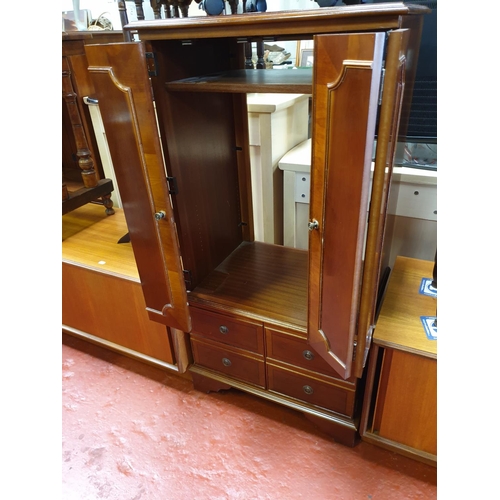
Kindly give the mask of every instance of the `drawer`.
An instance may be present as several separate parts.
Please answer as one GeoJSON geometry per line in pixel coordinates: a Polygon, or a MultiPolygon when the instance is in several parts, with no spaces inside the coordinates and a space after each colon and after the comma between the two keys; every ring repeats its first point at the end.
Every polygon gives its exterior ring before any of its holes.
{"type": "Polygon", "coordinates": [[[296,370],[275,364],[267,361],[268,389],[271,391],[286,395],[318,407],[324,408],[347,416],[352,417],[354,413],[355,401],[355,392],[354,390],[336,385],[335,380],[312,372],[302,371],[296,370]]]}
{"type": "Polygon", "coordinates": [[[223,315],[206,311],[192,307],[190,310],[192,322],[192,332],[199,335],[202,335],[215,341],[227,344],[236,347],[252,351],[260,354],[264,354],[263,328],[262,324],[249,321],[236,319],[223,315]]]}
{"type": "Polygon", "coordinates": [[[239,380],[265,388],[265,366],[263,356],[246,351],[229,347],[223,344],[210,341],[191,335],[191,345],[195,364],[202,366],[239,380]]]}
{"type": "Polygon", "coordinates": [[[268,328],[265,329],[266,335],[267,357],[284,362],[316,372],[331,376],[342,380],[346,385],[355,388],[356,384],[356,379],[352,378],[347,381],[343,381],[335,371],[308,343],[306,339],[298,337],[292,334],[268,328]]]}

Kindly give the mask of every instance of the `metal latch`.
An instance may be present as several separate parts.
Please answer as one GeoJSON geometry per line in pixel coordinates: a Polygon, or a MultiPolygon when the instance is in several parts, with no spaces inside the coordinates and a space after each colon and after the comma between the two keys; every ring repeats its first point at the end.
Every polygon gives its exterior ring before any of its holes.
{"type": "Polygon", "coordinates": [[[167,182],[169,193],[170,194],[175,195],[179,193],[178,188],[177,181],[175,177],[167,177],[167,182]]]}

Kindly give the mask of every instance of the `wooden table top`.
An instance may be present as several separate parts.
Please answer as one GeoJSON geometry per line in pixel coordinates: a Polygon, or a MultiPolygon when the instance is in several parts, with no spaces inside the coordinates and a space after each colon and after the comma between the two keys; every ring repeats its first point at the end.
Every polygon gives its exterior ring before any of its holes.
{"type": "Polygon", "coordinates": [[[128,230],[123,210],[115,207],[115,215],[106,216],[105,208],[101,205],[89,203],[67,214],[62,217],[62,261],[101,272],[115,275],[135,281],[140,281],[131,243],[118,244],[118,240],[128,233],[128,230]]]}
{"type": "Polygon", "coordinates": [[[390,277],[380,314],[377,321],[373,339],[374,344],[406,351],[437,359],[437,340],[428,340],[420,316],[436,316],[437,300],[436,298],[419,293],[422,278],[432,278],[434,262],[415,259],[398,256],[390,277]]]}

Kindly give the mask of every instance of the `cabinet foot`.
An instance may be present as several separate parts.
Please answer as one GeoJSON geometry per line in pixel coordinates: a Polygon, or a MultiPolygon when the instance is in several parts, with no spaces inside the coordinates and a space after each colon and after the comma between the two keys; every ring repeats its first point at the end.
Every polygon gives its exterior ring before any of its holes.
{"type": "Polygon", "coordinates": [[[191,376],[193,381],[193,385],[195,389],[205,393],[214,392],[218,392],[222,390],[226,390],[231,389],[230,385],[217,381],[196,373],[191,372],[191,376]]]}
{"type": "Polygon", "coordinates": [[[317,426],[322,431],[329,435],[337,442],[346,446],[353,447],[358,443],[360,439],[358,431],[354,428],[354,423],[352,428],[346,427],[339,424],[320,417],[315,416],[307,413],[303,413],[305,417],[317,426]]]}

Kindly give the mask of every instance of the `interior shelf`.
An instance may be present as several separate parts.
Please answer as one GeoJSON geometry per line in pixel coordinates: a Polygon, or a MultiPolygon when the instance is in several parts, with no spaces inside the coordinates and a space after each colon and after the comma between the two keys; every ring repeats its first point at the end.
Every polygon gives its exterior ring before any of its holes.
{"type": "Polygon", "coordinates": [[[308,252],[304,250],[258,242],[244,242],[189,294],[189,302],[225,308],[229,310],[244,312],[262,320],[288,324],[293,323],[294,327],[300,326],[305,328],[307,324],[307,292],[308,252]]]}
{"type": "Polygon", "coordinates": [[[215,73],[168,82],[164,85],[168,91],[211,92],[242,93],[252,93],[256,92],[267,93],[289,93],[312,94],[312,68],[269,70],[238,70],[215,73]]]}

